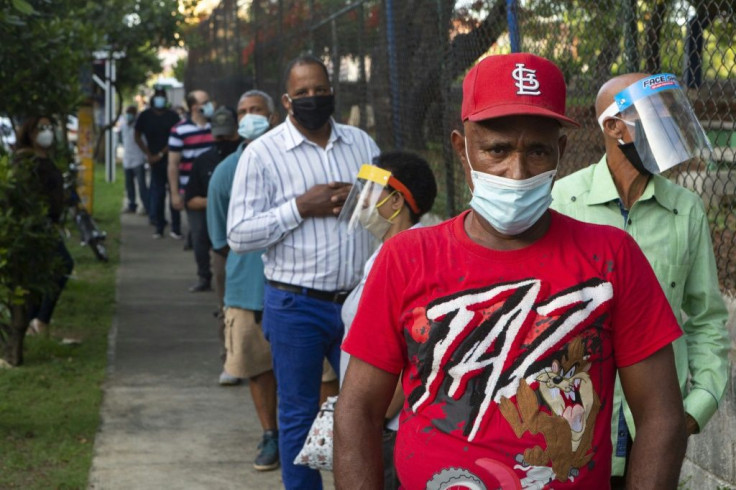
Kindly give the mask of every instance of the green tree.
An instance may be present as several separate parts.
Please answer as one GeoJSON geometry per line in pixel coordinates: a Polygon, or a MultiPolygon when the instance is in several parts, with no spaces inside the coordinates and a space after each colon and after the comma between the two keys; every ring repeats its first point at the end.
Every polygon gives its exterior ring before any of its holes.
{"type": "Polygon", "coordinates": [[[0,24],[0,32],[4,40],[0,45],[0,84],[3,88],[3,96],[0,101],[0,112],[19,118],[35,113],[67,114],[80,102],[82,95],[79,83],[80,68],[89,63],[91,52],[98,40],[92,23],[85,22],[88,9],[85,2],[71,0],[20,2],[16,0],[12,6],[4,6],[0,17],[7,20],[0,24]],[[31,9],[18,9],[18,4],[28,5],[31,9]]]}
{"type": "Polygon", "coordinates": [[[31,305],[39,301],[42,295],[53,287],[54,273],[60,265],[54,251],[60,234],[48,220],[46,207],[38,194],[37,178],[32,169],[33,165],[29,160],[12,162],[8,156],[0,156],[0,357],[15,367],[23,363],[23,340],[30,320],[29,315],[31,305]]]}
{"type": "MultiPolygon", "coordinates": [[[[161,67],[155,52],[160,47],[181,44],[180,33],[185,21],[177,0],[159,0],[152,2],[137,0],[109,0],[105,2],[91,2],[87,0],[5,0],[0,2],[0,31],[3,41],[0,45],[0,85],[3,89],[3,96],[0,102],[0,112],[19,118],[34,113],[42,112],[62,115],[72,113],[84,99],[88,87],[82,87],[82,79],[89,83],[88,77],[82,77],[92,69],[94,51],[107,49],[121,52],[125,55],[117,64],[118,92],[131,91],[161,67]]],[[[195,0],[185,0],[187,5],[193,4],[195,0]]]]}

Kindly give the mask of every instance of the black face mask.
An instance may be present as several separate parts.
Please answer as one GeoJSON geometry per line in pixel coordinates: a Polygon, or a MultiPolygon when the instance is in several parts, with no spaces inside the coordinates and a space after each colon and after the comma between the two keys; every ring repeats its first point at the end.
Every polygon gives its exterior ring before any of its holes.
{"type": "Polygon", "coordinates": [[[652,173],[644,167],[641,157],[637,151],[633,142],[632,142],[621,144],[620,142],[618,145],[619,149],[623,152],[627,159],[637,171],[641,174],[645,176],[650,176],[652,173]]]}
{"type": "Polygon", "coordinates": [[[225,140],[217,141],[215,144],[218,152],[222,158],[226,157],[235,151],[238,147],[241,141],[239,139],[235,140],[225,140]]]}
{"type": "MultiPolygon", "coordinates": [[[[643,160],[647,160],[652,161],[651,150],[648,144],[646,144],[646,153],[642,156],[637,150],[633,141],[628,143],[619,143],[618,146],[627,159],[638,172],[645,176],[649,176],[653,173],[644,167],[643,160]]],[[[634,132],[635,141],[640,141],[645,140],[643,128],[640,121],[635,121],[634,132]]]]}
{"type": "Polygon", "coordinates": [[[334,95],[319,96],[305,97],[290,100],[291,103],[293,115],[297,122],[305,128],[313,131],[319,129],[325,125],[334,111],[334,95]]]}

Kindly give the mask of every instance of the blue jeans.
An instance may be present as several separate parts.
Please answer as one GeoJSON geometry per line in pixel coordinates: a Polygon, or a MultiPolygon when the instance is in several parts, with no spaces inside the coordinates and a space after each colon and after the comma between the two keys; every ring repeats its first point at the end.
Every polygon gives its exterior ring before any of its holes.
{"type": "MultiPolygon", "coordinates": [[[[160,161],[156,162],[151,165],[151,176],[149,194],[149,208],[151,220],[156,228],[156,232],[162,234],[167,223],[165,219],[165,209],[167,186],[167,168],[166,166],[167,158],[166,154],[160,161]]],[[[181,233],[180,212],[169,206],[171,215],[172,232],[181,233]]]]}
{"type": "Polygon", "coordinates": [[[136,211],[137,207],[136,202],[136,183],[138,188],[138,194],[141,204],[148,214],[149,205],[148,188],[146,181],[146,173],[144,164],[133,168],[124,169],[125,179],[125,184],[128,201],[128,209],[131,211],[136,211]]]}
{"type": "Polygon", "coordinates": [[[279,448],[283,482],[286,490],[321,490],[322,486],[320,473],[305,466],[293,464],[294,459],[302,448],[309,430],[318,412],[323,361],[326,356],[335,371],[339,373],[339,355],[344,328],[340,317],[341,305],[274,288],[266,284],[262,327],[266,338],[270,342],[275,376],[277,381],[279,440],[279,448]]]}

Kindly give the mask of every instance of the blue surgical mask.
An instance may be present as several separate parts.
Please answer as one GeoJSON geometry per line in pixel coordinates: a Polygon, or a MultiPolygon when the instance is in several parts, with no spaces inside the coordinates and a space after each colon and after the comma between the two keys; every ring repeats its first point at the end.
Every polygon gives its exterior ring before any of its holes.
{"type": "Polygon", "coordinates": [[[471,168],[471,177],[474,188],[470,206],[490,223],[492,227],[502,234],[509,236],[519,235],[533,226],[542,216],[552,202],[551,191],[556,169],[540,174],[528,179],[520,180],[504,178],[473,170],[468,153],[466,140],[465,151],[468,164],[471,168]]]}
{"type": "Polygon", "coordinates": [[[135,115],[131,113],[126,113],[125,116],[127,123],[129,124],[133,123],[135,119],[135,115]]]}
{"type": "Polygon", "coordinates": [[[209,119],[213,116],[214,112],[214,107],[212,103],[208,101],[200,108],[201,113],[203,114],[205,118],[209,119]]]}
{"type": "Polygon", "coordinates": [[[269,123],[268,118],[262,115],[254,114],[247,114],[239,120],[238,134],[242,137],[248,140],[254,140],[266,132],[269,128],[269,123]]]}
{"type": "Polygon", "coordinates": [[[154,96],[153,99],[153,104],[154,108],[160,109],[165,108],[166,104],[166,98],[162,96],[154,96]]]}

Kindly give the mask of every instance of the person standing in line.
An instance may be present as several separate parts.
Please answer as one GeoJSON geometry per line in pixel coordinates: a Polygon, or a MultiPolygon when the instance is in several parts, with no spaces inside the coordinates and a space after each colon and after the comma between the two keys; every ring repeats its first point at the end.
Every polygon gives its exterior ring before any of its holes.
{"type": "Polygon", "coordinates": [[[213,250],[213,269],[216,287],[224,315],[221,332],[225,351],[223,369],[219,381],[221,385],[237,384],[242,379],[247,379],[250,392],[263,433],[253,465],[256,470],[265,472],[279,467],[278,436],[276,413],[276,382],[272,366],[270,347],[263,334],[261,326],[265,277],[263,271],[262,250],[242,254],[230,253],[227,243],[227,214],[235,173],[241,153],[246,146],[271,128],[277,120],[273,99],[267,94],[258,90],[249,90],[242,95],[237,106],[238,124],[238,133],[244,140],[236,151],[220,163],[215,169],[209,183],[207,213],[207,224],[213,250]],[[223,276],[224,285],[218,288],[218,276],[223,276]],[[222,263],[223,272],[219,273],[218,263],[222,263]]]}
{"type": "Polygon", "coordinates": [[[343,326],[340,316],[341,306],[350,290],[358,283],[365,262],[372,252],[373,239],[364,229],[348,236],[347,227],[338,223],[337,216],[361,164],[369,162],[380,153],[375,142],[360,129],[336,123],[331,117],[334,110],[334,96],[326,67],[317,57],[306,55],[292,60],[285,69],[286,91],[280,99],[289,116],[286,121],[248,145],[240,158],[234,181],[228,214],[228,245],[237,253],[266,249],[263,256],[266,281],[262,330],[270,343],[278,391],[279,452],[281,457],[282,478],[286,489],[313,490],[322,487],[319,471],[292,463],[303,446],[310,427],[318,411],[323,361],[326,356],[334,371],[338,372],[343,326]]]}
{"type": "Polygon", "coordinates": [[[180,217],[179,213],[184,207],[184,194],[194,159],[212,146],[214,141],[210,131],[210,120],[214,113],[214,107],[206,91],[196,90],[189,93],[186,98],[189,111],[186,119],[176,124],[171,130],[169,138],[168,181],[171,192],[171,205],[177,212],[176,223],[172,217],[172,229],[170,237],[181,240],[185,237],[181,234],[180,217]]]}
{"type": "Polygon", "coordinates": [[[635,416],[639,433],[633,445],[629,488],[676,489],[686,443],[684,420],[671,343],[682,334],[648,261],[631,237],[619,229],[580,222],[549,209],[553,179],[568,142],[560,127],[578,125],[565,115],[566,86],[561,70],[550,61],[526,52],[485,57],[468,72],[463,82],[462,131],[452,131],[451,141],[472,194],[470,209],[437,226],[404,231],[384,243],[368,277],[358,310],[342,350],[352,355],[335,411],[335,476],[337,489],[382,488],[381,428],[400,373],[406,400],[400,418],[394,458],[400,482],[405,489],[464,487],[509,488],[608,488],[611,470],[611,416],[616,370],[635,416]]]}
{"type": "MultiPolygon", "coordinates": [[[[151,100],[151,106],[140,113],[135,124],[135,142],[143,152],[150,167],[149,208],[150,213],[149,217],[151,224],[156,228],[152,238],[158,239],[162,238],[167,223],[165,218],[168,142],[170,132],[174,125],[180,121],[176,113],[167,107],[167,97],[165,89],[157,87],[151,100]]],[[[175,210],[170,207],[171,219],[173,228],[175,220],[175,210]]]]}
{"type": "Polygon", "coordinates": [[[214,139],[214,146],[195,158],[190,173],[190,177],[185,190],[185,202],[195,261],[197,266],[198,281],[189,288],[189,292],[199,292],[211,290],[212,273],[210,263],[210,253],[211,245],[208,234],[206,216],[208,184],[214,170],[221,161],[238,149],[240,141],[235,111],[225,106],[221,106],[214,113],[211,124],[211,133],[214,139]]]}
{"type": "MultiPolygon", "coordinates": [[[[596,111],[605,144],[606,154],[596,163],[558,181],[553,188],[553,208],[576,219],[623,228],[634,238],[646,256],[684,333],[673,345],[680,387],[684,400],[688,437],[701,431],[717,409],[727,387],[729,342],[725,326],[728,314],[720,291],[708,220],[701,197],[663,177],[659,172],[703,153],[707,138],[673,75],[661,74],[632,73],[614,77],[602,86],[596,99],[596,111]],[[616,102],[624,99],[626,94],[633,94],[631,105],[622,109],[616,102]],[[674,135],[675,139],[663,139],[663,135],[674,135]]],[[[623,488],[636,427],[632,412],[617,379],[612,418],[612,441],[614,448],[612,467],[612,488],[623,488]]]]}
{"type": "MultiPolygon", "coordinates": [[[[348,201],[354,203],[353,211],[349,206],[344,206],[341,217],[350,215],[349,223],[358,224],[371,233],[381,244],[404,230],[421,228],[420,218],[431,210],[437,193],[436,180],[428,163],[418,155],[403,151],[383,152],[372,165],[363,165],[358,176],[359,185],[354,185],[354,189],[362,188],[357,200],[348,201]]],[[[397,490],[400,486],[393,461],[396,432],[399,426],[398,415],[404,401],[404,394],[399,383],[385,415],[386,421],[383,431],[382,448],[384,471],[383,490],[397,490]]],[[[344,303],[341,314],[347,336],[356,313],[367,278],[380,249],[380,244],[366,263],[361,281],[352,291],[344,303]]],[[[340,379],[343,380],[350,356],[342,351],[340,363],[340,379]]]]}
{"type": "Polygon", "coordinates": [[[128,202],[125,210],[129,213],[135,213],[137,210],[139,214],[149,215],[149,205],[148,186],[146,180],[146,171],[145,166],[146,160],[146,156],[137,144],[135,140],[135,124],[137,113],[137,107],[134,105],[126,107],[125,118],[120,127],[123,145],[123,165],[125,177],[125,185],[128,202]],[[138,189],[138,197],[140,200],[140,207],[136,203],[136,185],[138,189]]]}

